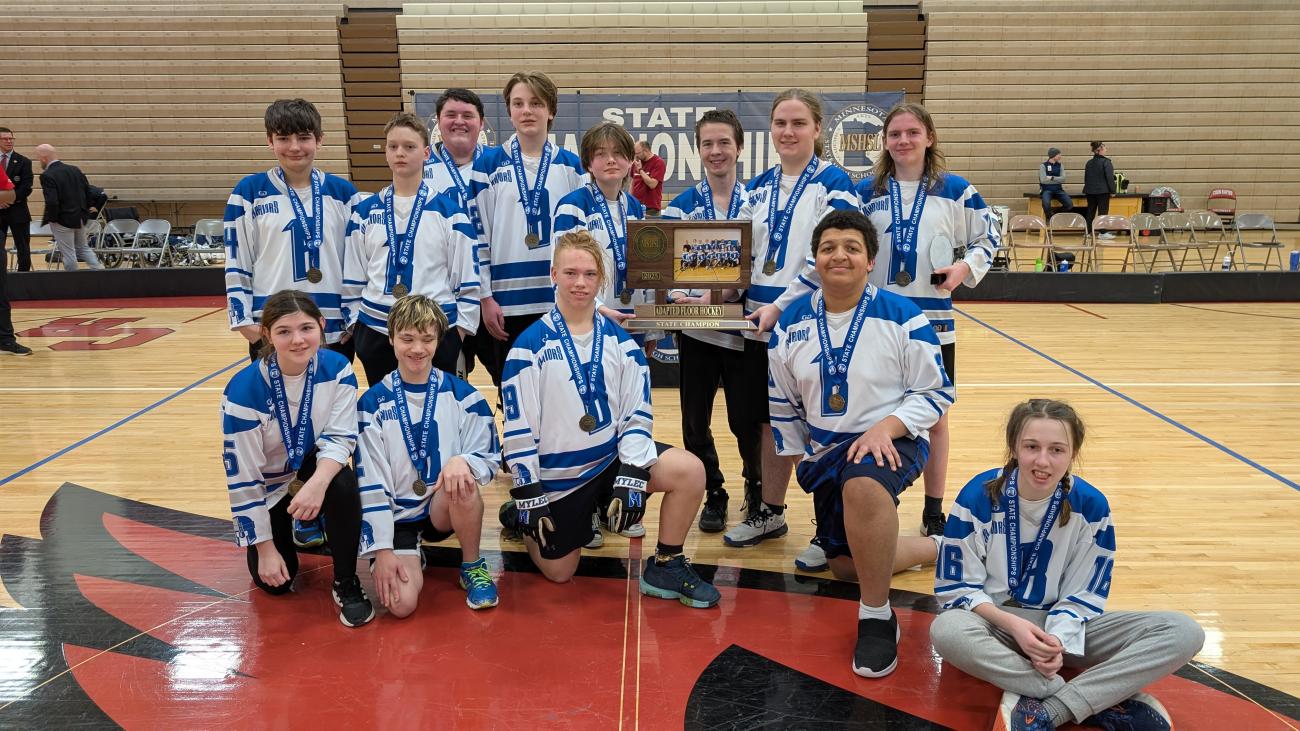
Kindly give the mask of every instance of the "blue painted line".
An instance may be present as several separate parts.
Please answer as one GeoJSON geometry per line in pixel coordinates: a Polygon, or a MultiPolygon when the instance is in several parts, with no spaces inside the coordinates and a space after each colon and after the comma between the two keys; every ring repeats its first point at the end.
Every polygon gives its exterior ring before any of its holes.
{"type": "Polygon", "coordinates": [[[0,480],[0,487],[31,472],[36,469],[118,428],[142,415],[155,409],[218,376],[234,368],[248,363],[247,359],[241,359],[202,378],[177,391],[82,439],[0,480]]]}
{"type": "Polygon", "coordinates": [[[1249,458],[1219,442],[1169,417],[1131,397],[1074,368],[995,327],[955,307],[956,312],[991,331],[1005,338],[1057,366],[1121,399],[1197,439],[1252,467],[1266,475],[1296,490],[1300,490],[1300,484],[1249,458]]]}

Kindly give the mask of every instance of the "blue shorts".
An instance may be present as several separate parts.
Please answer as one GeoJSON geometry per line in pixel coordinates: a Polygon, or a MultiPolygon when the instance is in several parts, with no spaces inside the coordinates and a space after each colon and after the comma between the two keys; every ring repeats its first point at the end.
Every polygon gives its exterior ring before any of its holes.
{"type": "Polygon", "coordinates": [[[801,488],[813,495],[816,523],[816,536],[813,541],[824,550],[828,558],[851,555],[844,523],[844,512],[842,494],[843,485],[852,478],[865,477],[877,482],[887,490],[897,506],[899,495],[921,475],[929,455],[929,445],[927,440],[903,437],[894,440],[893,444],[900,457],[901,463],[897,471],[877,465],[870,454],[855,464],[848,461],[845,455],[855,439],[848,440],[836,446],[815,463],[801,462],[796,471],[796,478],[801,488]]]}

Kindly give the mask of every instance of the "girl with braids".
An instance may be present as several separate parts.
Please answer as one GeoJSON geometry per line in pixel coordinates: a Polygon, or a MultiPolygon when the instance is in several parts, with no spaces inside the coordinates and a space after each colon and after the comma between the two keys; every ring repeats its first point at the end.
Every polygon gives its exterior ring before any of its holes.
{"type": "Polygon", "coordinates": [[[1106,497],[1095,487],[1070,472],[1084,439],[1084,425],[1072,407],[1062,401],[1033,399],[1015,406],[1006,426],[1007,461],[1004,466],[976,475],[958,495],[939,547],[935,593],[944,610],[931,626],[931,641],[945,662],[1005,690],[994,729],[1050,730],[1070,722],[1107,729],[1170,729],[1172,724],[1163,705],[1140,689],[1180,668],[1200,650],[1205,634],[1191,618],[1177,612],[1105,612],[1114,562],[1115,534],[1106,497]],[[1058,674],[1065,666],[1086,669],[1068,682],[1058,674]]]}

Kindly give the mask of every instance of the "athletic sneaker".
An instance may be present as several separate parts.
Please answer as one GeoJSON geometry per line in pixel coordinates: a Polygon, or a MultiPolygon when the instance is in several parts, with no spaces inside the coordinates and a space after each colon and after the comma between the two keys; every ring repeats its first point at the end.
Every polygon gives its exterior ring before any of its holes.
{"type": "Polygon", "coordinates": [[[639,582],[641,594],[667,599],[676,599],[686,606],[696,608],[706,608],[714,606],[720,599],[720,593],[713,585],[703,580],[696,572],[684,556],[679,555],[662,565],[658,564],[654,557],[648,558],[639,582]]]}
{"type": "Polygon", "coordinates": [[[1019,695],[1009,691],[1004,691],[993,727],[993,731],[1054,731],[1055,726],[1050,719],[1050,715],[1041,700],[1019,695]]]}
{"type": "Polygon", "coordinates": [[[513,500],[508,500],[500,507],[498,515],[501,526],[501,539],[509,541],[522,541],[522,535],[517,527],[517,517],[518,513],[513,500]]]}
{"type": "Polygon", "coordinates": [[[595,550],[603,547],[604,543],[603,533],[601,529],[601,519],[596,513],[592,513],[592,537],[584,547],[588,549],[595,550]]]}
{"type": "Polygon", "coordinates": [[[1115,233],[1105,232],[1098,235],[1097,238],[1101,240],[1114,240],[1116,237],[1115,233]]]}
{"type": "Polygon", "coordinates": [[[29,348],[15,341],[0,342],[0,354],[6,355],[25,356],[31,355],[33,351],[29,348]]]}
{"type": "Polygon", "coordinates": [[[946,516],[941,512],[937,514],[923,514],[919,532],[921,536],[943,536],[946,520],[946,516]]]}
{"type": "Polygon", "coordinates": [[[643,522],[638,522],[627,527],[625,530],[619,532],[619,535],[628,538],[643,538],[646,534],[646,529],[643,522]]]}
{"type": "Polygon", "coordinates": [[[316,548],[324,545],[326,539],[325,534],[319,519],[308,521],[300,521],[295,519],[293,526],[293,540],[295,545],[300,548],[316,548]]]}
{"type": "Polygon", "coordinates": [[[698,524],[701,531],[711,533],[721,532],[726,529],[728,494],[722,491],[708,493],[701,511],[698,524]]]}
{"type": "Polygon", "coordinates": [[[900,635],[896,614],[891,610],[890,620],[872,619],[859,619],[857,638],[853,661],[853,672],[861,677],[876,678],[885,676],[893,672],[897,665],[897,642],[900,635]]]}
{"type": "Polygon", "coordinates": [[[802,552],[795,558],[794,562],[797,569],[810,572],[819,572],[828,569],[828,561],[824,551],[817,543],[813,542],[802,552]]]}
{"type": "Polygon", "coordinates": [[[341,622],[348,627],[359,627],[371,621],[375,615],[373,607],[363,590],[358,577],[356,575],[342,581],[334,580],[332,593],[335,604],[341,608],[339,616],[341,622]]]}
{"type": "Polygon", "coordinates": [[[734,547],[748,547],[757,545],[763,541],[785,535],[788,531],[784,513],[779,515],[772,513],[766,504],[760,504],[760,508],[756,513],[730,529],[725,533],[723,538],[726,545],[734,547]]]}
{"type": "Polygon", "coordinates": [[[461,563],[459,578],[460,587],[467,591],[467,605],[472,609],[483,609],[497,606],[499,600],[497,588],[491,577],[488,567],[484,558],[480,557],[475,563],[461,563]]]}
{"type": "Polygon", "coordinates": [[[1172,727],[1171,719],[1165,707],[1153,696],[1143,693],[1138,694],[1112,707],[1095,714],[1083,721],[1082,725],[1098,727],[1104,731],[1169,731],[1172,727]]]}
{"type": "MultiPolygon", "coordinates": [[[[646,530],[643,522],[638,522],[621,531],[617,531],[618,535],[628,538],[643,538],[646,534],[646,530]]],[[[604,516],[597,514],[593,514],[593,531],[598,537],[602,530],[612,532],[614,532],[604,516]]],[[[603,544],[603,537],[593,538],[594,545],[589,544],[587,548],[600,548],[603,544]]]]}

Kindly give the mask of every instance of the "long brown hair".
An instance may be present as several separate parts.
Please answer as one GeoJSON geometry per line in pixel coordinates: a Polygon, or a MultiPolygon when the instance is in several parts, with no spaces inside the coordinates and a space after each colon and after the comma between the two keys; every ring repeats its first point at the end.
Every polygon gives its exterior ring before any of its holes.
{"type": "Polygon", "coordinates": [[[276,321],[285,316],[300,312],[310,317],[320,325],[322,330],[322,346],[324,334],[323,316],[317,304],[305,293],[291,288],[274,293],[265,301],[260,320],[261,334],[262,332],[261,345],[257,355],[258,359],[265,359],[275,351],[270,336],[270,331],[276,321]]]}
{"type": "MultiPolygon", "coordinates": [[[[777,108],[782,102],[790,100],[798,101],[808,108],[816,126],[821,127],[823,123],[823,107],[820,98],[813,92],[799,88],[791,88],[777,94],[773,100],[769,117],[769,123],[774,115],[777,108]]],[[[820,133],[814,142],[814,155],[820,158],[824,155],[824,144],[820,133]]]]}
{"type": "MultiPolygon", "coordinates": [[[[1007,462],[997,476],[985,483],[985,489],[995,509],[1000,503],[1000,499],[1010,473],[1018,467],[1016,452],[1018,440],[1026,424],[1032,419],[1051,419],[1064,424],[1070,436],[1072,449],[1071,464],[1077,459],[1085,437],[1085,426],[1078,414],[1069,404],[1062,401],[1047,399],[1031,399],[1015,406],[1008,419],[1006,427],[1007,462]]],[[[1071,512],[1068,499],[1062,502],[1059,525],[1064,526],[1068,522],[1071,512]]],[[[1072,477],[1068,468],[1061,483],[1064,495],[1067,499],[1072,486],[1072,477]]]]}
{"type": "MultiPolygon", "coordinates": [[[[904,102],[893,107],[884,120],[881,134],[887,138],[890,123],[901,114],[910,114],[922,123],[933,142],[926,150],[923,171],[923,176],[929,179],[931,191],[936,190],[946,170],[946,158],[939,148],[939,138],[931,115],[925,107],[917,103],[904,102]]],[[[887,151],[880,155],[873,168],[873,180],[872,191],[873,197],[887,193],[887,180],[896,174],[896,165],[887,151]]]]}

